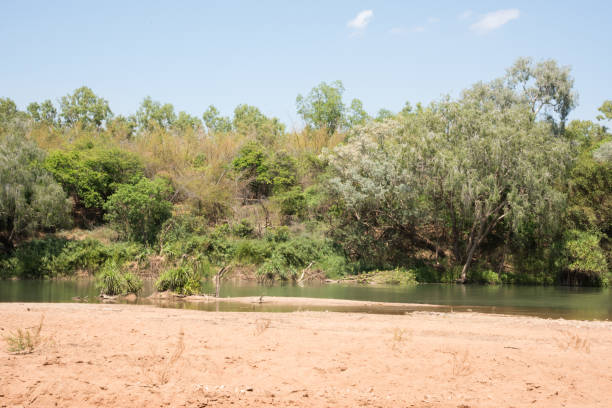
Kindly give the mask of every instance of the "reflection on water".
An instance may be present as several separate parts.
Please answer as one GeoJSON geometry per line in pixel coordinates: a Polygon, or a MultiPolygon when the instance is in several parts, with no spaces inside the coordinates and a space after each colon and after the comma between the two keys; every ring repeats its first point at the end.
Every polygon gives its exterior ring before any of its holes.
{"type": "MultiPolygon", "coordinates": [[[[612,318],[612,291],[608,288],[578,288],[556,287],[456,285],[427,284],[412,287],[398,286],[367,286],[334,284],[302,287],[294,285],[263,286],[251,283],[239,283],[227,282],[222,286],[221,297],[260,296],[283,296],[346,299],[382,302],[411,303],[444,305],[435,311],[462,311],[471,310],[480,312],[530,315],[554,318],[607,320],[612,318]]],[[[98,293],[92,280],[67,280],[63,281],[0,281],[0,302],[72,302],[81,300],[87,302],[99,302],[98,293]]],[[[301,310],[320,310],[375,313],[403,313],[421,309],[433,310],[419,307],[391,308],[383,306],[367,307],[333,307],[227,303],[229,302],[189,303],[181,301],[167,302],[154,301],[143,298],[153,292],[153,281],[145,281],[143,296],[133,303],[158,305],[164,307],[227,311],[258,311],[285,312],[301,310]]],[[[213,293],[212,285],[208,283],[205,292],[213,293]]]]}

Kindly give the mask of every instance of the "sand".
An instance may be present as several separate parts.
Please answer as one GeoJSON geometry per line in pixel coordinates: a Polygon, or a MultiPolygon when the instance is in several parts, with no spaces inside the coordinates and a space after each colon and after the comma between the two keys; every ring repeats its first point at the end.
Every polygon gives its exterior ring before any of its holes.
{"type": "Polygon", "coordinates": [[[42,342],[33,353],[22,355],[9,354],[5,342],[0,342],[0,406],[20,407],[359,407],[610,407],[612,403],[612,322],[551,320],[529,317],[459,313],[417,312],[405,315],[386,315],[310,312],[282,313],[223,313],[129,305],[1,303],[0,308],[0,335],[5,336],[19,328],[35,328],[43,315],[42,342]]]}

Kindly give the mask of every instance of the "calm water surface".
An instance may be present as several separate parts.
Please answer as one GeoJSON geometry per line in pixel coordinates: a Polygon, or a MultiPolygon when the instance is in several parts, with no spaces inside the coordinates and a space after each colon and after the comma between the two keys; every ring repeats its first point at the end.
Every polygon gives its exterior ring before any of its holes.
{"type": "MultiPolygon", "coordinates": [[[[608,288],[577,288],[555,287],[458,285],[425,284],[412,287],[398,286],[367,286],[334,284],[302,287],[290,285],[263,286],[251,283],[237,283],[227,282],[222,286],[221,297],[254,296],[281,296],[326,298],[442,305],[437,311],[474,311],[490,313],[518,314],[554,318],[590,320],[612,320],[612,291],[608,288]]],[[[93,280],[67,280],[63,281],[0,281],[0,302],[74,302],[81,298],[86,302],[96,303],[100,301],[93,280]]],[[[382,306],[366,307],[327,307],[224,303],[189,303],[181,301],[163,302],[145,299],[153,290],[153,281],[146,281],[143,296],[133,303],[144,304],[153,304],[165,307],[228,311],[285,311],[308,310],[353,311],[376,313],[403,313],[418,310],[432,310],[420,307],[390,308],[382,306]]],[[[204,292],[213,293],[213,288],[209,283],[204,292]]]]}

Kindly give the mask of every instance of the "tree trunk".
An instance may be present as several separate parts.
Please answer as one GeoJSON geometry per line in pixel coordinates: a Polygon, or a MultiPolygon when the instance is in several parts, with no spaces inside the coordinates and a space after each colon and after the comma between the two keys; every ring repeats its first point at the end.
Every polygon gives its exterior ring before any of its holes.
{"type": "Polygon", "coordinates": [[[468,253],[467,258],[462,269],[461,275],[459,281],[457,282],[461,283],[465,283],[465,282],[467,278],[467,270],[468,270],[472,260],[473,255],[477,246],[477,244],[473,242],[468,253]]]}

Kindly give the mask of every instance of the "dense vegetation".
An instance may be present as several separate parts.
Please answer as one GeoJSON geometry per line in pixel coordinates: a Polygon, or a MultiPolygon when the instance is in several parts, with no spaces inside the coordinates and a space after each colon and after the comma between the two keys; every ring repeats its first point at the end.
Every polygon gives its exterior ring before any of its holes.
{"type": "Polygon", "coordinates": [[[261,281],[300,279],[306,269],[333,278],[367,271],[386,270],[392,281],[608,285],[612,258],[612,137],[605,125],[612,118],[611,101],[604,101],[597,121],[566,121],[577,100],[569,70],[550,60],[538,63],[521,58],[498,80],[473,85],[454,100],[448,97],[425,106],[407,104],[398,114],[384,109],[371,118],[357,99],[345,105],[342,82],[323,83],[295,101],[306,126],[302,131],[287,131],[279,119],[266,117],[257,107],[239,104],[231,117],[222,117],[213,105],[198,118],[146,97],[134,116],[114,116],[107,102],[85,86],[62,98],[58,107],[49,100],[31,103],[23,112],[8,98],[0,99],[0,277],[40,278],[94,273],[107,294],[139,292],[138,274],[160,275],[156,287],[189,294],[201,291],[200,281],[225,266],[257,276],[261,281]]]}

